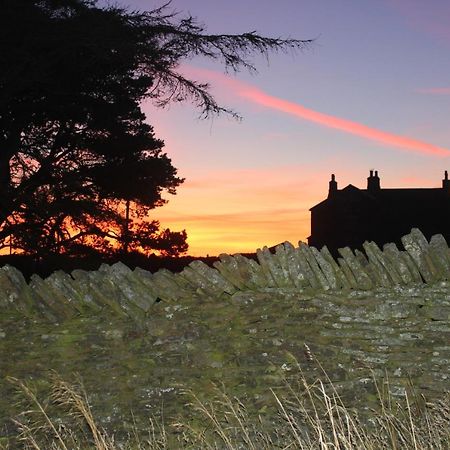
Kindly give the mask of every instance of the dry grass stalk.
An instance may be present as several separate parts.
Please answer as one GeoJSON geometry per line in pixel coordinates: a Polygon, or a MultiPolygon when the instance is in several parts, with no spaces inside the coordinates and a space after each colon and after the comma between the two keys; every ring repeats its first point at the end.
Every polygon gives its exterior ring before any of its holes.
{"type": "MultiPolygon", "coordinates": [[[[295,449],[308,450],[448,450],[450,446],[450,395],[432,405],[413,392],[407,392],[402,401],[395,401],[390,391],[388,378],[380,385],[375,382],[381,408],[373,411],[367,423],[362,424],[356,415],[345,406],[334,385],[324,371],[325,381],[318,379],[310,383],[303,374],[297,361],[299,373],[296,387],[291,383],[286,382],[286,388],[278,392],[271,390],[278,413],[265,420],[262,416],[250,416],[248,410],[240,399],[226,393],[224,387],[216,388],[214,399],[205,403],[195,393],[187,391],[191,401],[189,405],[189,418],[182,417],[166,429],[164,417],[159,420],[150,419],[147,440],[143,441],[133,419],[134,426],[128,442],[119,447],[130,450],[202,449],[253,450],[295,449]]],[[[81,384],[74,386],[53,375],[50,404],[39,401],[36,395],[27,385],[16,379],[11,379],[28,401],[28,406],[16,420],[19,431],[19,440],[25,449],[44,450],[117,450],[113,438],[108,436],[95,422],[86,394],[81,384]],[[52,404],[65,414],[65,420],[53,417],[49,411],[52,404]]],[[[312,362],[318,363],[310,351],[312,362]]],[[[1,445],[0,449],[14,450],[1,445]]]]}

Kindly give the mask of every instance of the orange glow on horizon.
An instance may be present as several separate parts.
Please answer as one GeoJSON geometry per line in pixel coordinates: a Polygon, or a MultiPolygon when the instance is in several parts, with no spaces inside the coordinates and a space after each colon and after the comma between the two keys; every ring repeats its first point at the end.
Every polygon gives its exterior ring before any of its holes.
{"type": "Polygon", "coordinates": [[[246,218],[244,213],[234,215],[232,219],[226,216],[189,217],[182,215],[178,218],[162,217],[162,224],[178,230],[181,226],[186,228],[188,232],[188,242],[190,247],[187,254],[194,256],[214,256],[223,253],[252,253],[266,245],[271,246],[287,240],[296,245],[299,240],[305,241],[310,232],[309,213],[307,215],[308,219],[304,221],[305,211],[263,211],[251,219],[246,218]]]}
{"type": "Polygon", "coordinates": [[[323,192],[319,197],[325,194],[327,187],[323,173],[319,174],[300,166],[294,167],[276,167],[268,169],[240,169],[218,170],[187,179],[180,190],[180,195],[169,198],[169,203],[151,213],[160,221],[162,226],[178,231],[185,228],[188,234],[189,254],[194,256],[217,255],[221,253],[242,253],[253,252],[264,245],[272,246],[287,240],[296,245],[300,239],[305,242],[310,233],[310,217],[309,208],[317,202],[317,192],[323,192]]]}

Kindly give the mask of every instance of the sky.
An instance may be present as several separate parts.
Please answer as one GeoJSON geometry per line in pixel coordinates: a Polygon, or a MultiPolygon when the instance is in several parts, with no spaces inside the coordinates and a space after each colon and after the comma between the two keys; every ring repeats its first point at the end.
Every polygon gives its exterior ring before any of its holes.
{"type": "MultiPolygon", "coordinates": [[[[207,26],[208,33],[241,33],[251,31],[270,37],[286,37],[315,40],[308,49],[291,54],[272,54],[268,61],[261,56],[251,59],[259,73],[226,74],[222,65],[198,57],[182,62],[181,71],[196,80],[210,82],[212,93],[222,106],[232,108],[244,118],[241,122],[225,115],[209,120],[199,120],[199,110],[189,103],[172,105],[163,110],[149,103],[142,104],[148,121],[154,127],[156,136],[165,140],[165,149],[181,177],[186,179],[175,195],[165,194],[168,204],[152,211],[152,216],[175,232],[186,228],[190,254],[198,256],[225,253],[250,252],[265,245],[270,246],[286,241],[296,244],[310,235],[310,208],[326,198],[331,174],[335,174],[339,189],[351,184],[365,189],[370,169],[378,170],[382,187],[439,187],[446,169],[450,170],[450,2],[444,0],[316,0],[173,0],[171,6],[182,14],[190,14],[207,26]]],[[[152,0],[124,0],[118,2],[133,9],[148,10],[165,3],[152,0]]]]}

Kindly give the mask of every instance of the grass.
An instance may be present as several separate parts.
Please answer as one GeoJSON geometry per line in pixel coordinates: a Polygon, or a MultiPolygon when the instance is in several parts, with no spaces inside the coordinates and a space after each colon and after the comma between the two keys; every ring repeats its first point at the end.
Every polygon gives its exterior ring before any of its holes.
{"type": "Polygon", "coordinates": [[[109,434],[95,421],[86,392],[80,382],[68,383],[54,373],[51,378],[51,390],[42,401],[27,384],[17,379],[10,379],[20,395],[22,412],[12,420],[18,434],[12,439],[0,444],[0,450],[13,450],[17,448],[40,450],[148,450],[181,449],[271,450],[275,449],[342,450],[352,449],[377,450],[385,449],[400,450],[446,450],[450,449],[450,394],[433,403],[429,403],[411,387],[401,399],[395,398],[390,394],[389,381],[375,382],[379,407],[368,411],[359,417],[357,413],[344,404],[335,387],[324,371],[322,378],[308,383],[298,365],[298,379],[294,382],[287,382],[282,390],[271,390],[271,396],[276,407],[276,414],[251,414],[242,400],[226,392],[224,386],[216,387],[214,398],[208,401],[200,399],[199,395],[190,391],[185,392],[187,417],[183,415],[166,420],[163,416],[149,419],[147,435],[143,437],[134,426],[125,442],[115,442],[114,434],[109,434]]]}

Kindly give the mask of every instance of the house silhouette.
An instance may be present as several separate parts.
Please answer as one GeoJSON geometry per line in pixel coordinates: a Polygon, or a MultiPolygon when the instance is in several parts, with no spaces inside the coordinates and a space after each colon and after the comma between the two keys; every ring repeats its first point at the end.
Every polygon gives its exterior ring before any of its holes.
{"type": "Polygon", "coordinates": [[[367,179],[367,189],[360,189],[350,184],[342,189],[338,189],[337,182],[334,174],[332,174],[327,198],[311,208],[311,234],[308,238],[308,244],[319,249],[326,244],[332,254],[336,256],[338,248],[348,246],[353,249],[361,249],[364,241],[375,241],[381,248],[384,243],[393,242],[401,246],[400,238],[404,235],[409,233],[413,227],[419,228],[428,240],[433,234],[441,233],[450,243],[450,181],[446,170],[441,188],[381,188],[378,171],[370,170],[370,175],[367,179]]]}

